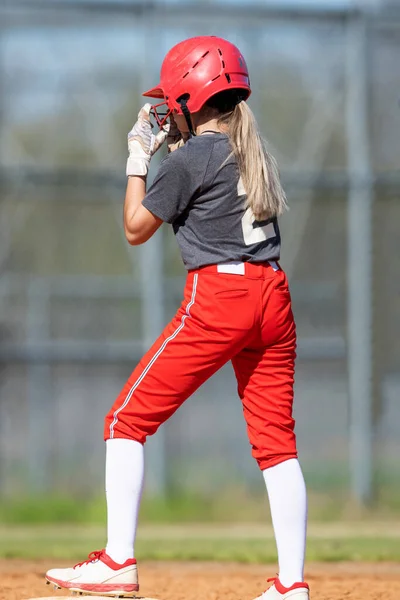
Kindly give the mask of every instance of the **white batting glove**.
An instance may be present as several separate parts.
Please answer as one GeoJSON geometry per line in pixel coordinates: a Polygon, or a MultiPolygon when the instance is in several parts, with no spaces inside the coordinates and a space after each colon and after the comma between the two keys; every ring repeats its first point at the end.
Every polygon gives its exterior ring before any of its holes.
{"type": "Polygon", "coordinates": [[[159,149],[167,137],[170,125],[166,124],[155,136],[152,132],[153,127],[150,121],[150,112],[151,106],[148,102],[141,109],[138,114],[138,119],[132,129],[128,134],[128,145],[129,155],[126,168],[126,175],[129,176],[135,175],[142,176],[147,176],[151,158],[155,152],[159,149]]]}

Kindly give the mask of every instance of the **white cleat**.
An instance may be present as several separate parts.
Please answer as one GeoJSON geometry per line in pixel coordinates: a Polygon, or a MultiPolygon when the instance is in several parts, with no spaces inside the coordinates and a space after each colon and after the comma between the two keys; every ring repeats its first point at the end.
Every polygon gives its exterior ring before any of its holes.
{"type": "Polygon", "coordinates": [[[269,582],[274,581],[273,585],[255,600],[309,600],[309,587],[307,583],[303,582],[296,583],[289,588],[285,588],[280,582],[277,577],[266,580],[269,582]]]}
{"type": "Polygon", "coordinates": [[[69,589],[73,595],[78,594],[92,594],[104,596],[121,597],[132,597],[139,589],[137,567],[135,559],[128,559],[125,563],[121,564],[116,563],[106,554],[105,549],[91,553],[86,561],[79,563],[72,568],[60,569],[51,569],[46,574],[47,583],[52,583],[56,589],[69,589]]]}

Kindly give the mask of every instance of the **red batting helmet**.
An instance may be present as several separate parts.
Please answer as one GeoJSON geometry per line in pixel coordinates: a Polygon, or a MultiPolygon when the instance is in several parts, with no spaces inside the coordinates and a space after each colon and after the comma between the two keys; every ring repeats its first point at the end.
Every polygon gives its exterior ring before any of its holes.
{"type": "Polygon", "coordinates": [[[182,97],[189,112],[197,112],[214,95],[220,92],[228,90],[238,90],[238,101],[247,99],[251,92],[248,70],[244,58],[238,48],[227,40],[213,36],[200,36],[187,39],[174,46],[167,54],[162,64],[159,85],[147,91],[142,95],[155,98],[162,98],[169,108],[168,113],[160,124],[163,124],[171,113],[183,114],[182,105],[182,97]]]}

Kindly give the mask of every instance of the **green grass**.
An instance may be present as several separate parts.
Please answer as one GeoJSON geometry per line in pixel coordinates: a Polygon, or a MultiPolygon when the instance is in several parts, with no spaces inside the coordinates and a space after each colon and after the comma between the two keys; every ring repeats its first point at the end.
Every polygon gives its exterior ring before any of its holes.
{"type": "MultiPolygon", "coordinates": [[[[249,493],[240,488],[231,488],[218,493],[214,498],[184,493],[171,494],[168,498],[156,497],[145,497],[141,505],[140,516],[140,523],[167,523],[171,524],[188,523],[226,523],[243,522],[266,523],[270,517],[267,498],[263,488],[261,493],[249,493]]],[[[81,498],[65,495],[38,496],[26,495],[0,500],[0,524],[24,524],[28,525],[63,524],[102,525],[106,520],[106,510],[104,492],[90,498],[81,498]]],[[[350,501],[348,495],[341,490],[321,491],[309,490],[309,513],[312,520],[318,522],[335,522],[359,519],[376,521],[381,520],[397,521],[400,514],[400,492],[398,488],[392,490],[387,485],[370,508],[361,508],[350,501]]]]}
{"type": "MultiPolygon", "coordinates": [[[[156,498],[145,498],[141,508],[139,532],[136,549],[139,559],[235,561],[246,563],[276,563],[276,551],[265,494],[246,494],[238,488],[218,495],[213,499],[173,493],[168,499],[156,498]]],[[[0,502],[0,558],[45,559],[76,562],[85,558],[90,551],[104,547],[106,518],[104,497],[102,493],[92,499],[80,499],[69,496],[47,497],[22,496],[0,502]]],[[[323,561],[400,561],[400,537],[399,504],[393,500],[400,496],[397,488],[387,492],[386,502],[379,502],[378,507],[362,509],[349,503],[348,498],[339,491],[328,494],[313,491],[310,495],[310,514],[312,518],[308,542],[308,560],[323,561]]]]}
{"type": "MultiPolygon", "coordinates": [[[[27,496],[0,501],[0,524],[46,524],[63,523],[102,524],[106,519],[106,509],[104,493],[91,499],[68,496],[27,496]]],[[[215,501],[197,496],[186,494],[180,494],[165,498],[144,498],[141,507],[141,521],[153,523],[167,523],[225,521],[233,521],[240,517],[232,503],[228,504],[224,495],[215,501]]],[[[268,509],[265,497],[261,499],[248,499],[243,502],[238,498],[237,506],[240,512],[240,504],[244,513],[252,512],[257,519],[262,511],[264,519],[267,515],[268,509]]]]}
{"type": "MultiPolygon", "coordinates": [[[[239,526],[188,525],[179,527],[171,526],[142,526],[139,531],[136,555],[142,560],[185,560],[236,561],[244,563],[276,563],[275,543],[269,527],[239,526]]],[[[90,551],[104,547],[105,535],[104,528],[94,527],[82,527],[76,526],[48,526],[36,527],[9,526],[0,528],[0,558],[44,559],[66,561],[81,561],[90,551]]],[[[308,545],[307,559],[313,561],[400,561],[400,546],[398,542],[398,532],[388,526],[380,528],[377,524],[378,536],[371,529],[361,530],[353,526],[338,525],[338,529],[332,528],[311,528],[308,545]]]]}

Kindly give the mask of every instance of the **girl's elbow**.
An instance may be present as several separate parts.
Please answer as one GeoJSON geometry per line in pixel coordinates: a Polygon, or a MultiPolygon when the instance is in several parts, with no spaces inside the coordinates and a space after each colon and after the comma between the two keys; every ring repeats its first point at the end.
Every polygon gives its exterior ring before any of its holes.
{"type": "Polygon", "coordinates": [[[125,232],[125,236],[128,242],[131,246],[136,246],[141,244],[146,240],[141,239],[138,235],[130,233],[131,232],[125,232]]]}
{"type": "Polygon", "coordinates": [[[139,232],[128,228],[125,226],[124,230],[126,239],[130,245],[134,246],[138,245],[142,243],[141,237],[139,234],[139,232]]]}
{"type": "Polygon", "coordinates": [[[142,244],[148,240],[149,236],[144,233],[143,231],[141,232],[137,230],[131,230],[125,227],[125,236],[128,242],[131,246],[137,246],[142,244]]]}
{"type": "Polygon", "coordinates": [[[130,245],[135,246],[142,244],[149,240],[162,223],[162,221],[151,216],[151,218],[143,219],[133,219],[129,221],[125,220],[124,223],[124,230],[126,239],[130,245]]]}

